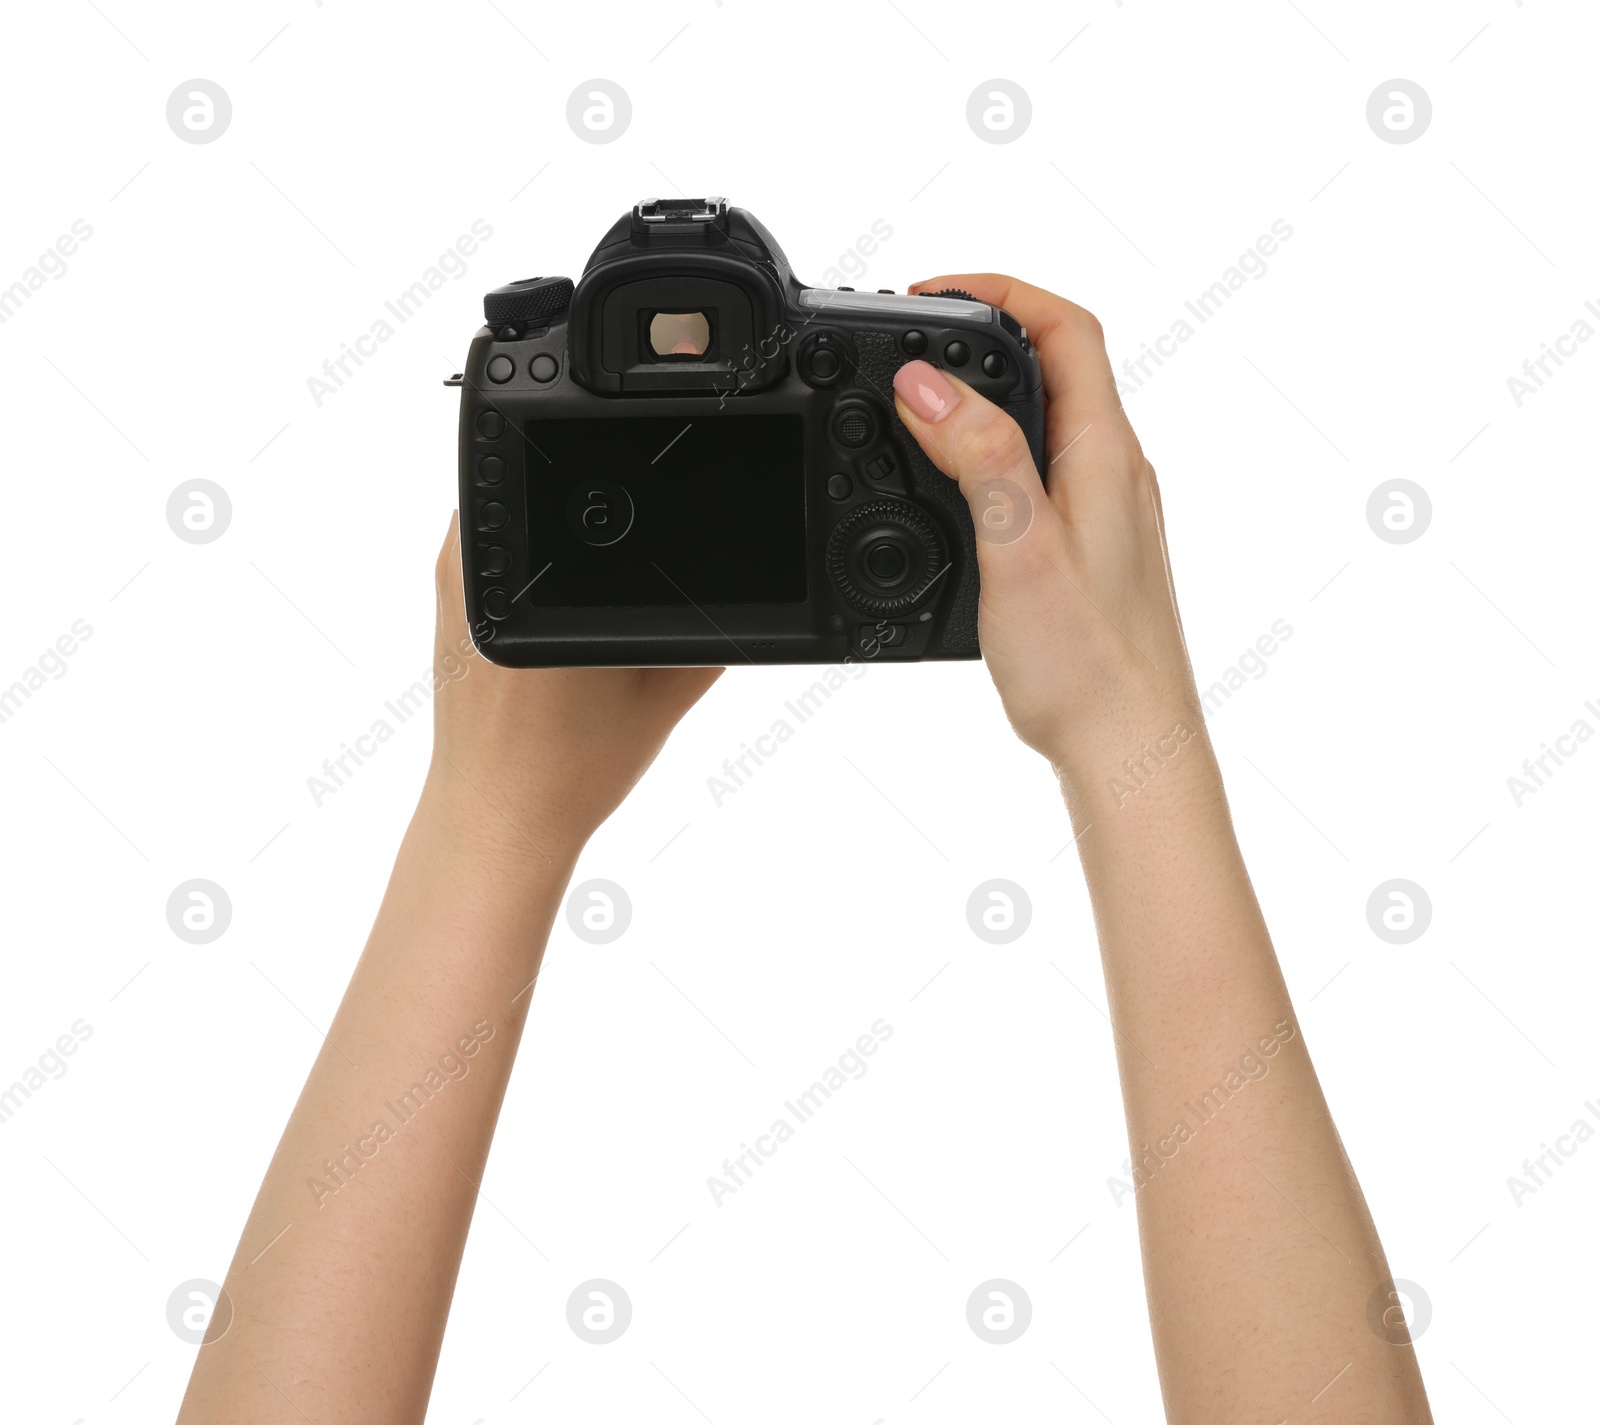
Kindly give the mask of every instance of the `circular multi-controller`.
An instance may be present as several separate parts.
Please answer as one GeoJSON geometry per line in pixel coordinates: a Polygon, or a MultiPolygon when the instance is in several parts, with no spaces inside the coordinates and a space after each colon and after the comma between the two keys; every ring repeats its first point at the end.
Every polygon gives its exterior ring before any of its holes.
{"type": "Polygon", "coordinates": [[[876,617],[890,617],[906,613],[917,605],[948,566],[945,545],[938,527],[920,507],[903,499],[879,498],[857,505],[836,524],[827,542],[826,565],[834,585],[855,608],[876,617]]]}

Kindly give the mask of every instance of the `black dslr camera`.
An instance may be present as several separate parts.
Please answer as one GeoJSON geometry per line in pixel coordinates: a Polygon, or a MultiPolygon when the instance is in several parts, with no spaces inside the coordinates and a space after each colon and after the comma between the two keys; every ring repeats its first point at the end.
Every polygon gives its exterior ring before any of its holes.
{"type": "Polygon", "coordinates": [[[897,367],[916,356],[952,370],[1016,418],[1042,471],[1043,407],[1039,366],[1024,330],[1009,314],[959,292],[916,296],[811,288],[798,283],[777,243],[751,214],[717,199],[644,201],[617,222],[592,254],[581,279],[531,278],[490,292],[461,377],[460,501],[466,611],[475,643],[492,662],[513,666],[655,666],[976,658],[979,579],[972,519],[957,485],[928,461],[895,414],[892,383],[897,367]]]}

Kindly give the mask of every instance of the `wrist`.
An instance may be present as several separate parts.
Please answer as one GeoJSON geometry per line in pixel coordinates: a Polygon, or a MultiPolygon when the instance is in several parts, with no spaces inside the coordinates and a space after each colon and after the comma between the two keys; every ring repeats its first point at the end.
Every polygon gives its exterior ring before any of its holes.
{"type": "Polygon", "coordinates": [[[1048,755],[1075,822],[1115,816],[1128,821],[1141,820],[1140,813],[1160,803],[1171,807],[1185,801],[1220,801],[1222,794],[1220,774],[1204,720],[1190,708],[1174,704],[1133,715],[1097,729],[1094,735],[1079,735],[1057,744],[1064,749],[1059,755],[1048,755]]]}
{"type": "Polygon", "coordinates": [[[412,824],[413,832],[424,837],[432,853],[450,862],[481,867],[500,877],[545,883],[553,878],[568,879],[592,830],[557,806],[553,799],[523,791],[509,796],[503,783],[475,777],[452,762],[436,757],[429,770],[412,824]]]}

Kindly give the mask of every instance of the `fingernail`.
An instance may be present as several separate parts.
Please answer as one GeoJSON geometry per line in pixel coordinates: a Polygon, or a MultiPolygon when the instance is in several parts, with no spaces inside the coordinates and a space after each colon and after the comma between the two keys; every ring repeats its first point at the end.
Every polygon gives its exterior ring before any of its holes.
{"type": "Polygon", "coordinates": [[[952,411],[960,399],[959,393],[942,372],[927,362],[917,360],[905,364],[895,373],[894,384],[896,392],[911,410],[925,421],[939,422],[952,411]]]}

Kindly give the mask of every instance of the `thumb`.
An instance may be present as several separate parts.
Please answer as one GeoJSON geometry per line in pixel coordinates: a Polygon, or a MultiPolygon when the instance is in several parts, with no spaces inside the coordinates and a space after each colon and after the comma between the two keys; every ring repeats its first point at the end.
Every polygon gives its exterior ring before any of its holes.
{"type": "Polygon", "coordinates": [[[958,483],[969,505],[978,539],[980,567],[987,572],[997,549],[1019,542],[1035,522],[1056,518],[1022,429],[1009,414],[958,379],[921,359],[901,365],[894,378],[897,413],[934,465],[958,483]]]}

